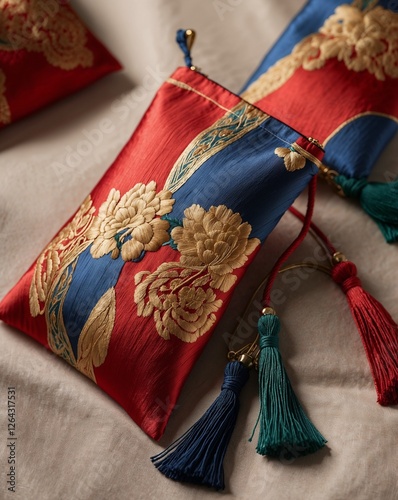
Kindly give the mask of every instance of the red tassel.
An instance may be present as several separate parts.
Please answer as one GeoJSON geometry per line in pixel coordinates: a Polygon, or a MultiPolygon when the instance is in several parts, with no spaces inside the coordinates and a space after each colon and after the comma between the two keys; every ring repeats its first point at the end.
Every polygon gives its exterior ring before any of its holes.
{"type": "Polygon", "coordinates": [[[393,405],[398,404],[398,326],[383,306],[372,296],[362,288],[361,282],[357,275],[357,268],[351,261],[338,261],[342,258],[341,254],[334,254],[337,261],[332,270],[332,276],[335,282],[339,284],[346,295],[354,318],[362,339],[372,372],[378,397],[377,402],[382,405],[393,405]]]}

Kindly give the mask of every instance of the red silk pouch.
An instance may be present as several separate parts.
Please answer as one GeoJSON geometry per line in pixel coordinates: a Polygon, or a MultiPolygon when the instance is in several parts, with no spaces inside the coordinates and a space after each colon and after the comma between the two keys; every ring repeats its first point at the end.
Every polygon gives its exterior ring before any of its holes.
{"type": "Polygon", "coordinates": [[[96,187],[0,304],[0,318],[43,344],[90,378],[119,403],[145,432],[157,440],[161,437],[184,382],[224,311],[235,287],[268,234],[315,173],[323,151],[315,144],[193,69],[179,67],[160,88],[134,134],[96,187]]]}

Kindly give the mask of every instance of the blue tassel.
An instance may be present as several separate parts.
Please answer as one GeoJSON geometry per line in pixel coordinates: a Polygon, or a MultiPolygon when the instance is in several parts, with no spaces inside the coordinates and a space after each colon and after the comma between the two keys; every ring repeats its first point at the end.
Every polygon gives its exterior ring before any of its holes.
{"type": "MultiPolygon", "coordinates": [[[[191,67],[193,66],[191,57],[190,50],[192,43],[188,43],[187,31],[189,30],[178,29],[176,35],[176,41],[183,52],[186,66],[190,68],[191,67]]],[[[190,30],[191,32],[192,34],[192,30],[190,30]]]]}
{"type": "Polygon", "coordinates": [[[239,409],[239,394],[249,377],[249,369],[239,361],[231,361],[226,366],[221,392],[217,398],[199,420],[178,439],[165,450],[151,459],[158,470],[169,478],[178,481],[204,485],[220,490],[225,489],[223,463],[225,455],[236,421],[239,409]]]}
{"type": "Polygon", "coordinates": [[[281,355],[278,348],[278,336],[280,329],[280,320],[275,314],[270,312],[260,317],[258,324],[260,353],[259,362],[259,385],[260,411],[258,419],[250,440],[251,441],[258,424],[260,424],[259,438],[256,450],[259,454],[274,457],[295,458],[315,452],[324,446],[327,441],[312,424],[300,404],[292,388],[290,381],[283,365],[281,355]]]}

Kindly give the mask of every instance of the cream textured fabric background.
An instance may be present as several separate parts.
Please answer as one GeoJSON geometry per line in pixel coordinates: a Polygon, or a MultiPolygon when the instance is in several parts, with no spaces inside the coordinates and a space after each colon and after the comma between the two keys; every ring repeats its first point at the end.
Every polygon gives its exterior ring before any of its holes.
{"type": "MultiPolygon", "coordinates": [[[[304,2],[300,0],[114,0],[76,0],[71,2],[87,23],[124,64],[126,71],[110,76],[87,89],[0,132],[0,297],[5,295],[100,178],[130,136],[162,80],[183,60],[173,40],[176,28],[193,27],[199,32],[193,53],[195,63],[214,80],[237,92],[265,53],[304,2]],[[90,155],[82,148],[81,141],[88,139],[94,144],[90,155]]],[[[225,334],[232,331],[252,291],[278,255],[299,231],[299,224],[288,214],[270,237],[237,290],[228,311],[190,377],[160,444],[149,439],[110,398],[76,371],[24,335],[0,323],[0,498],[30,500],[187,499],[220,498],[219,493],[170,481],[157,472],[148,459],[194,423],[219,393],[226,355],[225,334]],[[6,493],[6,399],[8,386],[17,386],[17,493],[6,493]]],[[[253,374],[241,397],[242,407],[225,462],[227,488],[225,498],[285,500],[397,499],[398,495],[397,472],[398,455],[397,446],[398,408],[378,407],[366,358],[342,292],[325,276],[304,271],[278,284],[283,330],[281,348],[294,388],[314,423],[330,442],[322,452],[289,463],[263,458],[255,453],[255,443],[247,442],[258,413],[257,384],[253,374]]],[[[321,184],[314,218],[340,249],[356,263],[364,284],[398,319],[398,246],[388,246],[374,224],[356,205],[342,201],[321,184]]],[[[373,177],[382,180],[398,172],[398,136],[378,163],[373,177]]],[[[294,261],[317,256],[315,244],[309,238],[294,261]]],[[[297,206],[304,208],[305,198],[300,198],[297,206]]]]}

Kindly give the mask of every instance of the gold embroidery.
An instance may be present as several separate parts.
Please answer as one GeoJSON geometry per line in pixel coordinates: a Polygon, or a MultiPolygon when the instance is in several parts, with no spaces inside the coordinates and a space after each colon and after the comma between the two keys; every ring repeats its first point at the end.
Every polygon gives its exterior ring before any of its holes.
{"type": "Polygon", "coordinates": [[[200,96],[227,112],[230,112],[230,109],[227,108],[219,103],[209,96],[203,93],[186,83],[172,78],[168,78],[167,83],[177,86],[187,91],[195,93],[200,96]]]}
{"type": "Polygon", "coordinates": [[[11,114],[9,106],[7,100],[5,96],[6,87],[5,84],[6,78],[4,73],[0,68],[0,124],[5,124],[10,123],[11,119],[11,114]]]}
{"type": "Polygon", "coordinates": [[[42,253],[39,257],[36,263],[30,288],[29,302],[31,315],[34,317],[43,314],[45,309],[47,300],[50,294],[50,290],[60,272],[61,261],[63,264],[63,269],[81,252],[83,247],[87,245],[87,240],[86,233],[92,222],[94,209],[90,195],[88,196],[70,223],[66,225],[42,253]]]}
{"type": "Polygon", "coordinates": [[[177,227],[173,229],[171,235],[181,255],[180,261],[185,266],[206,269],[211,279],[210,286],[225,292],[231,288],[237,279],[232,273],[235,269],[242,267],[247,260],[247,256],[251,254],[259,244],[258,238],[248,239],[252,227],[247,222],[243,223],[239,214],[234,212],[223,205],[212,207],[207,211],[195,204],[184,211],[183,227],[177,227]]]}
{"type": "Polygon", "coordinates": [[[300,67],[309,71],[321,69],[329,59],[336,59],[343,62],[349,70],[358,72],[367,70],[379,80],[383,80],[387,77],[398,78],[398,14],[379,6],[369,9],[362,10],[354,5],[345,4],[337,7],[335,13],[328,18],[320,29],[318,33],[309,35],[295,46],[291,54],[281,59],[257,80],[243,93],[243,97],[250,102],[256,102],[281,87],[294,73],[300,67]]]}
{"type": "Polygon", "coordinates": [[[286,169],[291,172],[297,170],[304,168],[306,163],[306,159],[300,153],[295,150],[293,146],[291,148],[279,147],[274,150],[275,154],[282,158],[283,158],[286,169]]]}
{"type": "Polygon", "coordinates": [[[98,367],[103,364],[107,355],[108,348],[115,320],[115,292],[114,288],[110,288],[99,300],[92,311],[83,328],[79,337],[78,344],[78,357],[76,365],[77,369],[96,382],[94,371],[94,367],[98,367]]]}
{"type": "Polygon", "coordinates": [[[292,145],[293,149],[299,154],[306,159],[315,164],[318,168],[322,170],[323,166],[322,162],[315,156],[303,148],[295,142],[292,145]]]}
{"type": "Polygon", "coordinates": [[[46,302],[45,313],[47,328],[47,341],[50,348],[53,352],[65,360],[74,367],[76,366],[76,361],[70,341],[65,328],[63,317],[63,307],[65,298],[72,280],[73,273],[76,265],[76,260],[71,264],[63,267],[59,274],[59,278],[53,282],[46,302]]]}
{"type": "Polygon", "coordinates": [[[165,188],[174,193],[211,157],[248,133],[269,118],[265,113],[243,101],[229,111],[222,117],[192,140],[182,153],[173,167],[165,183],[165,188]]]}
{"type": "Polygon", "coordinates": [[[42,0],[0,0],[0,39],[7,42],[1,45],[2,50],[15,50],[24,49],[29,51],[42,53],[50,64],[65,70],[70,70],[79,66],[84,67],[89,67],[93,65],[93,53],[86,47],[87,39],[87,30],[76,15],[68,6],[64,6],[57,2],[46,2],[42,0]]]}
{"type": "Polygon", "coordinates": [[[136,288],[134,296],[138,315],[146,317],[153,315],[157,331],[164,339],[169,339],[171,334],[186,342],[193,342],[208,331],[215,322],[214,314],[222,305],[222,299],[217,299],[214,290],[229,291],[238,278],[233,274],[234,270],[243,266],[252,252],[261,244],[257,238],[248,239],[252,227],[247,223],[242,223],[241,216],[224,206],[212,207],[207,211],[198,205],[193,205],[184,211],[183,226],[173,228],[171,235],[181,255],[180,262],[169,262],[161,264],[155,272],[151,273],[145,271],[137,274],[135,278],[136,288]]]}
{"type": "Polygon", "coordinates": [[[138,259],[143,252],[149,251],[153,252],[158,250],[163,244],[169,240],[169,222],[155,217],[164,215],[170,212],[174,203],[171,192],[163,189],[156,194],[156,182],[152,181],[147,185],[140,183],[136,185],[122,196],[116,188],[111,190],[106,201],[101,205],[99,212],[87,234],[87,238],[92,239],[91,255],[96,259],[110,253],[115,260],[121,254],[123,260],[128,261],[138,259]]]}
{"type": "Polygon", "coordinates": [[[115,318],[115,292],[113,288],[109,289],[96,304],[79,336],[76,359],[64,324],[63,313],[63,305],[70,286],[79,255],[90,246],[98,257],[111,252],[114,258],[120,253],[128,261],[142,251],[154,251],[170,239],[168,222],[154,217],[164,215],[170,212],[174,203],[170,192],[163,190],[156,194],[156,184],[153,180],[148,185],[138,184],[121,197],[119,191],[112,189],[106,202],[101,205],[97,218],[93,215],[95,211],[90,195],[84,202],[70,223],[65,226],[37,259],[30,288],[30,310],[33,317],[45,313],[47,328],[47,339],[50,349],[95,381],[94,368],[100,366],[105,360],[115,318]],[[129,235],[133,237],[126,240],[129,235]]]}
{"type": "Polygon", "coordinates": [[[215,312],[222,306],[222,301],[216,298],[214,291],[210,288],[205,289],[199,285],[200,280],[194,278],[203,270],[189,269],[174,263],[164,263],[153,273],[149,275],[145,272],[139,273],[136,277],[137,288],[135,294],[135,300],[137,304],[137,314],[144,317],[148,317],[153,315],[157,332],[163,339],[169,340],[172,334],[184,342],[190,343],[194,342],[209,330],[216,320],[215,312]],[[146,276],[145,281],[141,284],[141,280],[146,276]]]}

